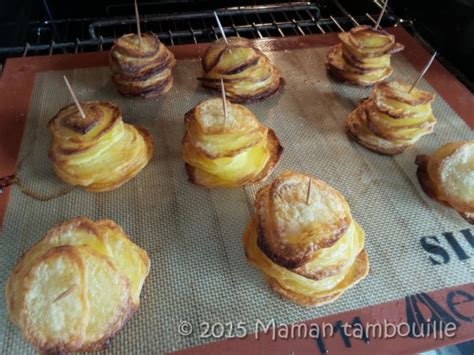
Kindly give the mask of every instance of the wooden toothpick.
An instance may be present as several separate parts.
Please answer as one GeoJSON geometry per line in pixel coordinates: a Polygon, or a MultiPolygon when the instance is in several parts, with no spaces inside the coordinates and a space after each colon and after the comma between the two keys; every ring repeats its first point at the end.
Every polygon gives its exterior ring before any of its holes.
{"type": "Polygon", "coordinates": [[[215,10],[214,13],[219,29],[224,40],[227,46],[229,44],[224,31],[218,16],[215,10]]]}
{"type": "Polygon", "coordinates": [[[64,75],[63,74],[63,78],[70,93],[74,101],[76,106],[80,113],[82,118],[86,118],[86,116],[71,86],[66,76],[64,75]]]}
{"type": "Polygon", "coordinates": [[[220,79],[221,85],[221,92],[223,105],[224,117],[224,126],[225,126],[227,118],[228,113],[227,112],[227,107],[225,89],[224,82],[222,78],[220,79]]]}
{"type": "Polygon", "coordinates": [[[374,28],[375,28],[375,31],[379,27],[384,14],[386,9],[387,3],[388,5],[388,0],[386,0],[380,13],[374,28]]]}
{"type": "Polygon", "coordinates": [[[416,86],[424,75],[426,73],[433,62],[437,54],[437,52],[435,52],[430,59],[418,76],[417,78],[413,83],[408,91],[410,93],[416,86]]]}
{"type": "Polygon", "coordinates": [[[311,189],[312,183],[312,179],[310,175],[309,178],[307,191],[306,200],[306,204],[309,205],[311,189]]]}
{"type": "Polygon", "coordinates": [[[134,0],[135,14],[137,27],[137,31],[139,42],[139,46],[141,46],[141,32],[140,21],[138,9],[137,0],[134,0]]]}

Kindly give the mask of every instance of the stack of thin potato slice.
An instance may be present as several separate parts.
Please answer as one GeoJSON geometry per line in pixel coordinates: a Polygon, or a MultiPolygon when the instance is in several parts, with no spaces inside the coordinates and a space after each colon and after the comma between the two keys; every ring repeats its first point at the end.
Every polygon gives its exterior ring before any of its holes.
{"type": "Polygon", "coordinates": [[[231,101],[236,102],[254,101],[263,99],[272,95],[278,91],[282,84],[282,80],[280,76],[280,72],[261,51],[253,47],[250,41],[244,38],[236,37],[232,37],[228,39],[228,46],[222,38],[210,46],[206,51],[202,59],[203,75],[200,79],[204,87],[220,90],[220,80],[223,79],[227,96],[231,101]]]}
{"type": "Polygon", "coordinates": [[[6,289],[6,296],[9,315],[12,322],[21,328],[25,337],[42,353],[59,353],[83,351],[96,351],[105,348],[109,339],[124,326],[127,321],[139,307],[141,289],[149,272],[150,262],[146,252],[129,240],[123,230],[111,220],[103,220],[95,222],[82,217],[71,220],[51,229],[48,234],[23,255],[9,277],[6,289]]]}
{"type": "Polygon", "coordinates": [[[158,38],[155,34],[150,32],[142,34],[140,41],[137,34],[127,34],[119,38],[115,43],[110,53],[110,63],[113,74],[113,81],[118,90],[122,95],[129,96],[139,96],[147,98],[155,97],[163,95],[169,91],[173,85],[172,68],[177,64],[174,56],[158,38]]]}
{"type": "Polygon", "coordinates": [[[341,43],[330,48],[327,55],[327,69],[329,74],[336,80],[362,86],[369,86],[374,84],[383,80],[392,74],[393,70],[390,64],[390,58],[391,54],[401,51],[404,47],[400,44],[396,42],[394,36],[382,30],[377,30],[369,26],[360,26],[352,29],[348,32],[339,33],[341,43]]]}
{"type": "Polygon", "coordinates": [[[371,150],[380,154],[391,155],[399,154],[412,146],[423,136],[432,132],[436,121],[433,115],[431,105],[436,95],[415,88],[409,93],[410,85],[397,81],[381,83],[375,86],[370,97],[362,101],[356,109],[348,117],[346,127],[347,134],[358,143],[371,150]]]}
{"type": "Polygon", "coordinates": [[[431,197],[444,204],[453,208],[465,219],[470,223],[474,225],[474,141],[462,141],[446,144],[440,148],[430,156],[424,155],[417,156],[416,161],[418,166],[417,175],[420,184],[425,192],[431,197]]]}
{"type": "Polygon", "coordinates": [[[66,106],[59,111],[55,117],[50,120],[48,127],[53,137],[49,152],[49,156],[53,163],[54,171],[66,183],[83,187],[87,190],[97,192],[113,190],[131,179],[147,165],[153,154],[154,139],[145,128],[123,123],[119,108],[111,103],[105,102],[92,101],[80,103],[86,116],[84,119],[74,104],[66,106]]]}
{"type": "Polygon", "coordinates": [[[317,178],[290,171],[284,173],[267,186],[258,191],[256,198],[256,215],[250,224],[244,236],[244,245],[245,253],[249,261],[263,271],[272,288],[281,295],[299,304],[310,306],[318,306],[335,301],[344,292],[366,276],[369,268],[368,255],[364,248],[365,235],[363,229],[352,218],[348,203],[339,192],[317,178]]]}
{"type": "Polygon", "coordinates": [[[272,172],[279,160],[283,149],[280,144],[278,139],[274,132],[260,123],[253,113],[244,106],[227,102],[227,117],[224,116],[223,103],[222,99],[211,99],[201,103],[185,115],[186,134],[183,139],[182,156],[186,163],[186,170],[191,181],[208,188],[215,187],[234,187],[262,181],[272,172]]]}

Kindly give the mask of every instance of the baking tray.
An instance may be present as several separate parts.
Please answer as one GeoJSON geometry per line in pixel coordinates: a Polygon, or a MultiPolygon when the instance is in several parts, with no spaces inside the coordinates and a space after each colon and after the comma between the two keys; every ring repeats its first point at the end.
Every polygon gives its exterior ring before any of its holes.
{"type": "MultiPolygon", "coordinates": [[[[105,53],[31,58],[8,61],[1,83],[5,93],[1,108],[4,119],[0,120],[2,176],[17,171],[24,186],[38,195],[55,195],[61,185],[52,174],[45,154],[49,141],[45,124],[56,111],[70,100],[61,80],[63,73],[68,75],[80,99],[104,99],[112,101],[121,107],[125,121],[145,125],[154,134],[157,141],[154,160],[140,175],[119,190],[104,194],[92,194],[76,189],[63,196],[44,202],[34,200],[14,188],[11,197],[0,242],[1,265],[4,270],[10,270],[18,256],[56,223],[78,215],[94,218],[112,218],[124,228],[138,244],[148,250],[152,261],[152,272],[144,287],[141,310],[112,342],[112,352],[166,352],[190,348],[194,351],[208,351],[194,346],[204,344],[216,352],[231,347],[241,350],[245,343],[255,351],[276,342],[252,341],[252,337],[215,343],[213,338],[198,337],[201,322],[243,324],[249,333],[255,330],[256,319],[266,324],[274,318],[277,325],[335,317],[349,317],[356,312],[371,314],[383,304],[394,312],[398,321],[409,314],[397,308],[397,300],[427,292],[441,300],[460,290],[472,295],[472,263],[453,260],[445,265],[434,265],[419,241],[424,237],[451,233],[463,250],[470,251],[469,240],[458,235],[460,230],[470,230],[468,225],[453,212],[426,198],[416,183],[414,157],[419,153],[429,153],[442,143],[457,139],[473,139],[472,132],[462,119],[472,125],[472,96],[437,63],[420,86],[440,94],[433,107],[439,121],[435,133],[419,142],[416,148],[396,158],[377,156],[348,141],[343,132],[345,118],[361,98],[369,95],[369,90],[341,85],[327,78],[324,69],[325,47],[337,41],[334,35],[262,41],[256,42],[282,70],[288,85],[280,95],[249,107],[266,124],[276,130],[286,150],[281,165],[273,176],[288,168],[314,174],[343,192],[351,204],[354,216],[366,228],[368,249],[372,265],[370,276],[332,305],[314,309],[303,308],[281,299],[268,288],[259,272],[246,263],[240,238],[253,210],[253,197],[259,185],[240,189],[208,191],[188,183],[180,156],[180,141],[184,131],[183,114],[201,100],[216,95],[201,88],[195,79],[199,74],[199,58],[206,46],[202,45],[176,47],[172,48],[180,61],[175,71],[175,86],[169,94],[157,100],[126,99],[119,96],[111,86],[105,53]],[[185,320],[197,327],[194,335],[180,336],[177,328],[185,320]],[[21,140],[20,166],[14,166],[21,140]],[[22,128],[26,120],[26,129],[22,138],[22,128]]],[[[428,56],[406,32],[395,28],[396,37],[408,48],[401,54],[393,57],[396,68],[394,78],[413,78],[428,56]]],[[[21,337],[20,332],[8,322],[4,303],[0,315],[0,329],[5,329],[0,345],[4,352],[29,352],[31,348],[21,337]]],[[[300,338],[278,345],[277,350],[315,347],[314,339],[300,338]]],[[[455,338],[443,339],[443,344],[470,338],[473,329],[460,322],[455,338]]],[[[369,344],[363,341],[348,348],[392,346],[375,339],[369,344]]],[[[416,340],[416,347],[424,348],[442,345],[429,339],[416,340]]],[[[413,339],[397,339],[396,346],[405,349],[413,339]]],[[[376,319],[394,318],[379,310],[376,319]]],[[[0,285],[4,285],[8,272],[4,272],[0,285]]],[[[4,210],[7,198],[5,194],[1,201],[4,210]]],[[[331,350],[339,343],[335,340],[331,350]]]]}

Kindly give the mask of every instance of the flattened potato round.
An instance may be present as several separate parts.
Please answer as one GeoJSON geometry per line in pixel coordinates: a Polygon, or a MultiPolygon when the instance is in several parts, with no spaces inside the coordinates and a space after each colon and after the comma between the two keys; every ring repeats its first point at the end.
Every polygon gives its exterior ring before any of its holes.
{"type": "Polygon", "coordinates": [[[121,228],[112,221],[106,220],[95,222],[83,217],[79,217],[51,229],[48,234],[24,254],[8,279],[6,293],[9,315],[12,322],[19,326],[28,340],[32,342],[38,351],[46,353],[93,351],[104,349],[112,336],[123,327],[132,314],[138,309],[140,292],[150,267],[150,262],[145,251],[131,242],[121,228]]]}
{"type": "Polygon", "coordinates": [[[24,300],[21,312],[20,324],[27,339],[40,349],[48,349],[72,351],[78,346],[84,342],[86,335],[86,328],[89,320],[90,304],[87,296],[85,267],[84,262],[75,248],[68,246],[59,246],[51,249],[42,256],[32,267],[23,282],[24,292],[24,300]]]}
{"type": "Polygon", "coordinates": [[[100,229],[104,238],[104,241],[107,252],[115,262],[115,267],[130,280],[132,300],[135,305],[139,306],[139,298],[143,284],[149,272],[150,266],[150,261],[145,251],[129,240],[123,230],[111,220],[102,220],[95,223],[100,229]]]}
{"type": "Polygon", "coordinates": [[[256,207],[259,224],[258,228],[259,232],[258,245],[266,253],[269,258],[283,266],[291,268],[299,267],[311,260],[319,249],[330,247],[336,243],[348,230],[352,223],[349,207],[344,197],[337,191],[320,180],[301,174],[290,171],[282,174],[269,185],[258,191],[256,199],[256,207]],[[310,177],[312,181],[308,203],[306,203],[308,195],[308,186],[310,177]]]}
{"type": "Polygon", "coordinates": [[[132,305],[131,296],[130,280],[116,268],[114,263],[109,256],[99,253],[87,246],[81,246],[76,248],[81,254],[85,262],[85,266],[87,282],[87,297],[89,301],[90,307],[89,317],[86,329],[86,340],[82,346],[90,349],[101,349],[109,338],[122,327],[124,323],[135,310],[132,305]]]}
{"type": "Polygon", "coordinates": [[[23,307],[23,283],[13,281],[24,279],[35,263],[49,250],[55,247],[67,245],[78,246],[86,244],[91,246],[97,251],[102,252],[106,251],[102,236],[94,222],[88,219],[80,218],[76,218],[65,223],[50,230],[45,237],[38,242],[29,250],[23,254],[20,260],[12,272],[8,280],[6,294],[10,296],[6,299],[10,318],[14,324],[20,325],[20,313],[23,307]]]}

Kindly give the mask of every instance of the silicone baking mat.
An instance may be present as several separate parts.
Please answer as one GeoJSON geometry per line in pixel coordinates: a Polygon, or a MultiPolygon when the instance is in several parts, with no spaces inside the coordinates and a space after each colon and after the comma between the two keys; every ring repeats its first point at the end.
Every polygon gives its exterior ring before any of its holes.
{"type": "MultiPolygon", "coordinates": [[[[368,277],[332,304],[317,308],[305,308],[284,300],[270,290],[260,272],[247,263],[242,246],[242,234],[253,213],[253,200],[259,185],[229,190],[206,190],[188,182],[180,155],[184,114],[201,100],[218,95],[201,88],[196,78],[200,73],[200,62],[196,60],[181,60],[174,71],[175,87],[164,97],[152,100],[130,99],[118,96],[111,83],[109,69],[105,67],[45,72],[37,75],[20,157],[19,175],[23,189],[42,197],[64,194],[48,201],[38,201],[24,194],[17,186],[12,191],[0,241],[0,288],[3,292],[9,272],[22,254],[54,225],[81,214],[93,219],[110,218],[119,223],[135,242],[147,250],[151,259],[151,272],[144,285],[140,310],[113,340],[110,351],[116,353],[168,352],[208,342],[197,334],[187,337],[180,336],[177,327],[184,320],[196,325],[202,322],[241,322],[252,330],[256,320],[292,323],[347,311],[402,298],[408,294],[474,282],[472,262],[452,262],[440,268],[434,267],[419,242],[421,237],[468,228],[468,224],[454,212],[427,198],[416,181],[414,160],[417,154],[430,153],[442,144],[455,140],[474,139],[473,132],[439,96],[432,106],[438,121],[434,133],[422,139],[415,148],[395,158],[381,156],[370,152],[348,140],[344,132],[344,120],[360,100],[369,95],[370,90],[338,84],[327,78],[324,67],[326,47],[267,53],[281,70],[286,83],[283,93],[249,107],[261,121],[275,130],[285,149],[281,163],[271,178],[288,169],[314,174],[342,192],[350,203],[353,215],[364,228],[371,266],[368,277]],[[109,100],[120,106],[125,122],[146,126],[156,138],[155,156],[147,168],[134,179],[116,191],[98,194],[67,188],[54,175],[46,155],[51,140],[45,124],[61,107],[71,101],[62,79],[65,73],[80,100],[109,100]]],[[[33,351],[18,329],[9,322],[4,298],[0,310],[0,348],[5,353],[28,353],[33,351]]],[[[392,78],[415,78],[416,72],[401,53],[393,56],[393,64],[396,69],[392,78]]],[[[430,91],[434,90],[423,80],[419,86],[430,91]]],[[[459,239],[459,244],[468,250],[467,240],[459,239]]]]}

